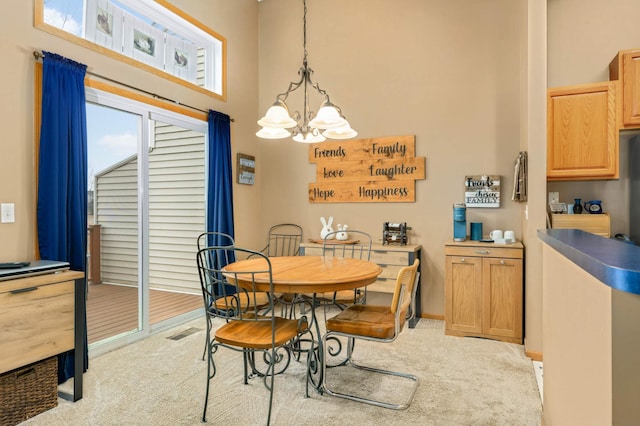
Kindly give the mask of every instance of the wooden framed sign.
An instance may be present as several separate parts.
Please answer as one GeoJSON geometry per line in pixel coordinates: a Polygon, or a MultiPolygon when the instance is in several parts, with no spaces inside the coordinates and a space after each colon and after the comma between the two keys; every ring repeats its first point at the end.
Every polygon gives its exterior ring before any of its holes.
{"type": "Polygon", "coordinates": [[[255,158],[254,156],[238,153],[237,154],[237,179],[238,183],[243,184],[253,185],[255,180],[255,158]]]}
{"type": "Polygon", "coordinates": [[[494,175],[477,175],[475,176],[465,176],[464,190],[465,192],[465,202],[467,207],[484,207],[495,208],[500,207],[500,176],[494,175]]]}
{"type": "Polygon", "coordinates": [[[415,180],[425,179],[425,157],[415,157],[415,136],[396,136],[389,137],[342,141],[325,142],[309,145],[309,163],[316,163],[316,183],[309,183],[309,201],[313,203],[368,202],[415,202],[415,180]]]}

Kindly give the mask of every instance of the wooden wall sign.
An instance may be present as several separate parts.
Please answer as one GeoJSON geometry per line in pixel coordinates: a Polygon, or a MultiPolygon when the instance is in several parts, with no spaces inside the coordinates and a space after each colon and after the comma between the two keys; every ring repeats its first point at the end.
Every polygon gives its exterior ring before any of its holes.
{"type": "Polygon", "coordinates": [[[309,201],[313,203],[370,202],[415,202],[415,180],[425,179],[425,157],[415,157],[415,135],[341,141],[333,141],[309,145],[309,163],[316,163],[316,183],[309,183],[309,201]]]}
{"type": "Polygon", "coordinates": [[[467,207],[491,207],[496,208],[500,206],[500,176],[494,175],[480,175],[478,176],[465,176],[465,202],[467,207]]]}
{"type": "Polygon", "coordinates": [[[255,157],[250,155],[245,154],[237,153],[237,179],[238,183],[243,184],[253,185],[255,180],[255,157]]]}

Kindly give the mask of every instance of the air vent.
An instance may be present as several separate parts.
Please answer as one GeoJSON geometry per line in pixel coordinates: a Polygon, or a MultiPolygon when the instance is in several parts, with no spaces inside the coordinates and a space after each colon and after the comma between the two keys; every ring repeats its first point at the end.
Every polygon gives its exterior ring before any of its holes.
{"type": "Polygon", "coordinates": [[[183,331],[171,336],[167,337],[167,339],[175,340],[176,341],[188,336],[196,333],[202,330],[199,328],[192,327],[183,331]]]}

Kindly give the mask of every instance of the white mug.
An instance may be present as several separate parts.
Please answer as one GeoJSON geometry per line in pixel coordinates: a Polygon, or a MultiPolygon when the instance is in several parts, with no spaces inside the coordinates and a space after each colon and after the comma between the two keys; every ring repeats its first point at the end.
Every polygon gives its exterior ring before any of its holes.
{"type": "Polygon", "coordinates": [[[492,230],[489,235],[491,239],[495,240],[502,239],[503,239],[503,234],[502,230],[492,230]]]}
{"type": "Polygon", "coordinates": [[[510,240],[513,242],[515,242],[516,238],[515,237],[515,232],[511,230],[506,230],[508,231],[504,231],[504,236],[505,240],[510,240]]]}

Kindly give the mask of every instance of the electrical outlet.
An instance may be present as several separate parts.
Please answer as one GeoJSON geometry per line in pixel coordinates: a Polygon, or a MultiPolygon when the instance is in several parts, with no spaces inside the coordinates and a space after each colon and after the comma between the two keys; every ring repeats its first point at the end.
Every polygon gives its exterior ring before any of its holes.
{"type": "Polygon", "coordinates": [[[15,205],[12,203],[2,203],[0,206],[0,219],[1,223],[15,223],[15,205]]]}

